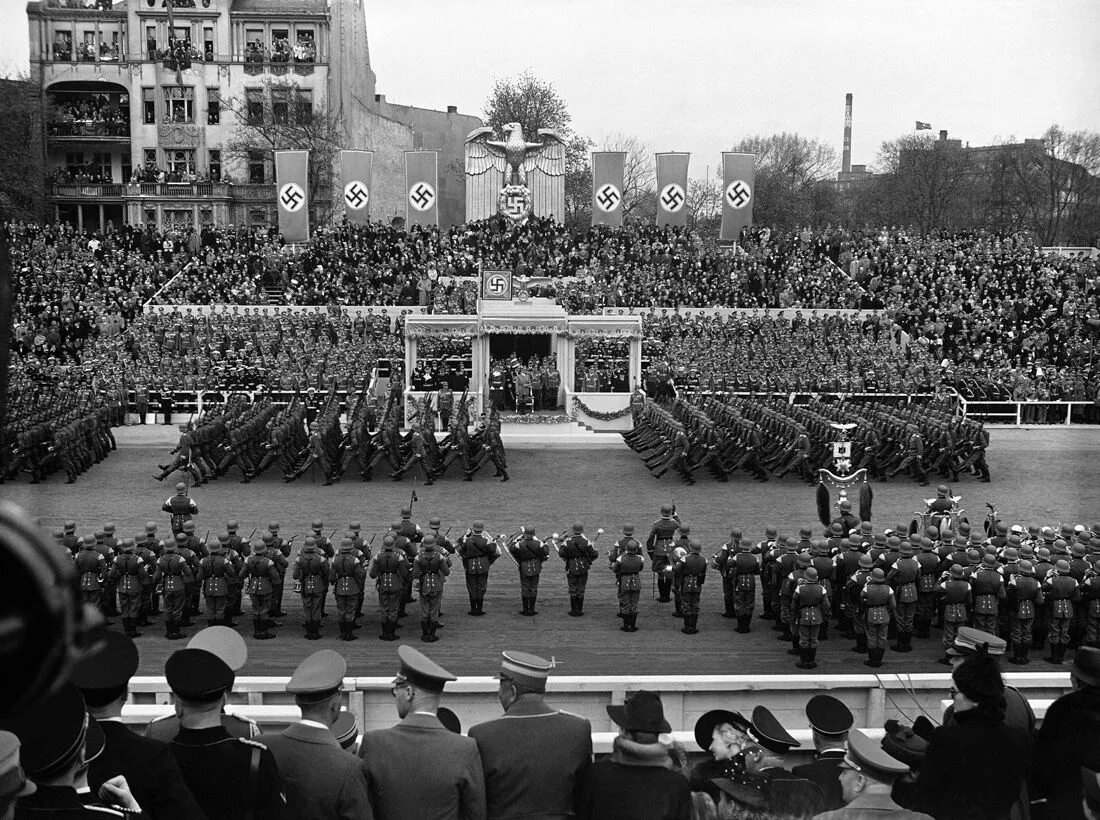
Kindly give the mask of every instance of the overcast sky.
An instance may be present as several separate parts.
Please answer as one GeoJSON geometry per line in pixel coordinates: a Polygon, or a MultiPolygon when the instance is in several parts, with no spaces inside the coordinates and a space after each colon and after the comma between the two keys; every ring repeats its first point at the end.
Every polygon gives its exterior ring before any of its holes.
{"type": "MultiPolygon", "coordinates": [[[[854,93],[853,162],[872,164],[881,141],[911,132],[918,118],[974,146],[1039,135],[1050,125],[1100,131],[1100,0],[671,0],[366,0],[367,27],[378,90],[394,102],[480,114],[494,80],[528,69],[554,85],[570,107],[574,130],[597,141],[616,131],[639,137],[654,151],[692,151],[691,176],[702,176],[708,163],[714,174],[721,152],[746,135],[791,131],[828,142],[840,153],[845,92],[854,93]]],[[[0,0],[4,26],[0,27],[1,69],[27,65],[26,22],[23,0],[0,0]]]]}

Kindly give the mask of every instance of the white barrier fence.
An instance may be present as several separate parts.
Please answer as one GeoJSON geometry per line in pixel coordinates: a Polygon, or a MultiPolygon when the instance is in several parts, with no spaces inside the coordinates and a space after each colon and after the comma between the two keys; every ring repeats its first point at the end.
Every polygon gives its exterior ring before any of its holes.
{"type": "Polygon", "coordinates": [[[1085,410],[1097,402],[1083,401],[1056,401],[966,400],[960,394],[959,401],[963,416],[991,423],[1015,425],[1040,424],[1051,425],[1070,425],[1074,423],[1074,407],[1078,410],[1078,414],[1084,423],[1091,423],[1085,410]]]}

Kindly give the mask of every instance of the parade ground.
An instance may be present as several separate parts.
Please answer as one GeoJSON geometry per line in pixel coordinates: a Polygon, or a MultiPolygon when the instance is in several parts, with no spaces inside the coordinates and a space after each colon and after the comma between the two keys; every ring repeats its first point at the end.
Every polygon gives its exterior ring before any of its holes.
{"type": "MultiPolygon", "coordinates": [[[[604,529],[596,544],[602,557],[592,566],[583,618],[570,618],[563,563],[553,553],[544,567],[535,617],[522,617],[516,568],[506,554],[492,568],[483,618],[470,617],[461,564],[457,558],[444,595],[444,626],[429,653],[457,675],[491,675],[504,648],[523,648],[555,660],[564,675],[678,674],[837,674],[869,671],[834,629],[819,650],[815,672],[800,672],[769,622],[754,618],[751,635],[736,634],[734,620],[722,618],[721,580],[708,572],[697,635],[683,635],[671,604],[659,604],[646,588],[635,634],[620,632],[613,578],[605,557],[624,523],[633,523],[642,542],[663,503],[673,503],[709,559],[735,526],[756,543],[771,523],[785,536],[808,524],[820,533],[813,490],[793,476],[758,484],[745,474],[722,484],[704,475],[690,488],[669,475],[655,481],[635,454],[622,444],[582,449],[525,444],[508,447],[509,483],[498,482],[487,467],[468,484],[457,468],[430,487],[410,479],[393,483],[380,468],[374,481],[365,484],[350,472],[340,483],[325,488],[318,477],[285,484],[275,469],[246,485],[235,468],[219,480],[190,491],[199,508],[196,533],[223,533],[227,519],[238,520],[242,536],[263,534],[269,521],[279,521],[283,537],[295,536],[295,550],[317,518],[338,541],[351,521],[360,521],[367,540],[377,532],[374,549],[415,490],[414,520],[425,528],[430,516],[438,516],[455,541],[475,519],[484,520],[487,534],[514,533],[524,524],[534,525],[542,539],[582,521],[589,539],[604,529]]],[[[1044,525],[1100,520],[1100,428],[1060,427],[992,429],[988,457],[993,479],[988,485],[966,475],[953,489],[972,524],[980,528],[991,502],[1005,521],[1044,525]]],[[[173,427],[117,429],[118,450],[68,486],[62,474],[33,487],[25,479],[2,486],[0,496],[20,505],[49,532],[71,518],[83,534],[114,521],[119,537],[139,535],[147,521],[156,521],[162,537],[171,533],[162,507],[180,473],[159,484],[152,476],[179,434],[173,427]]],[[[249,643],[248,675],[289,675],[301,658],[321,647],[335,648],[348,658],[350,675],[387,675],[393,670],[394,644],[378,641],[378,618],[370,588],[357,642],[339,642],[331,596],[322,641],[306,642],[301,625],[301,608],[288,578],[284,617],[276,640],[253,641],[247,601],[239,630],[249,643]]],[[[935,489],[902,477],[874,485],[874,530],[907,526],[935,489]]],[[[912,654],[887,653],[881,673],[940,671],[934,660],[943,653],[936,630],[930,640],[915,640],[912,654]]],[[[163,662],[182,642],[166,641],[161,618],[140,637],[141,675],[163,675],[163,662]]],[[[419,605],[410,603],[400,638],[420,646],[419,605]]],[[[1053,670],[1036,650],[1029,670],[1053,670]]],[[[192,634],[206,622],[201,616],[187,632],[192,634]]]]}

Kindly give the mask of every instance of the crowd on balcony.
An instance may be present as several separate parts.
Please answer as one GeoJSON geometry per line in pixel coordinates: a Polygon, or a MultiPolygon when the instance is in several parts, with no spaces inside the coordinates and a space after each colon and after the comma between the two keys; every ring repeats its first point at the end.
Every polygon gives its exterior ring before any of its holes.
{"type": "Polygon", "coordinates": [[[262,40],[257,39],[247,44],[246,49],[245,61],[251,63],[262,63],[266,62],[277,63],[313,63],[316,58],[316,47],[312,37],[304,36],[299,36],[295,42],[291,43],[288,37],[277,37],[272,40],[270,50],[265,46],[262,40]]]}
{"type": "Polygon", "coordinates": [[[101,166],[90,164],[84,164],[52,168],[47,177],[47,181],[52,184],[109,184],[113,181],[109,174],[105,173],[101,166]]]}
{"type": "Polygon", "coordinates": [[[112,100],[108,94],[90,94],[77,97],[63,97],[54,101],[48,124],[48,132],[50,136],[129,136],[128,109],[120,107],[118,100],[112,100]]]}

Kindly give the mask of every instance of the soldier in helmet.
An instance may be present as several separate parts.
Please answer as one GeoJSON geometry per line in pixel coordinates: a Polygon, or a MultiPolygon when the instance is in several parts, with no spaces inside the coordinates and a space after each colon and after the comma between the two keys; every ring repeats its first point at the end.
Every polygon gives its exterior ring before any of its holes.
{"type": "Polygon", "coordinates": [[[125,633],[130,638],[139,637],[142,633],[137,630],[143,584],[148,576],[148,570],[142,558],[136,554],[134,539],[124,538],[119,544],[119,554],[115,557],[108,575],[117,586],[120,613],[125,633]]]}
{"type": "Polygon", "coordinates": [[[667,571],[671,564],[671,555],[673,540],[681,522],[676,515],[674,506],[661,505],[661,517],[654,522],[646,541],[646,546],[651,562],[651,568],[656,575],[659,594],[658,601],[665,603],[672,601],[670,595],[672,584],[671,574],[667,571]]]}
{"type": "Polygon", "coordinates": [[[183,532],[183,523],[199,513],[196,503],[187,495],[187,487],[185,483],[181,482],[175,485],[176,494],[166,500],[162,506],[162,510],[170,514],[171,518],[170,523],[173,534],[183,532]]]}
{"type": "Polygon", "coordinates": [[[366,572],[352,538],[347,537],[342,539],[337,553],[332,562],[333,588],[336,604],[341,640],[348,641],[355,639],[357,605],[362,598],[362,590],[365,582],[366,572]]]}
{"type": "Polygon", "coordinates": [[[572,533],[558,544],[557,552],[566,565],[567,579],[571,607],[569,615],[582,617],[585,592],[591,563],[598,558],[598,551],[583,533],[584,527],[580,521],[572,524],[572,533]]]}
{"type": "Polygon", "coordinates": [[[888,628],[896,607],[894,592],[886,582],[886,576],[881,568],[874,568],[871,573],[861,593],[861,614],[864,624],[864,631],[867,637],[868,659],[864,664],[873,668],[880,668],[885,653],[888,628]]]}
{"type": "Polygon", "coordinates": [[[421,613],[422,641],[433,642],[437,640],[436,631],[438,627],[440,604],[445,580],[450,572],[450,563],[446,555],[438,549],[433,535],[427,535],[422,539],[420,552],[413,563],[411,575],[417,581],[421,613]]]}
{"type": "Polygon", "coordinates": [[[404,592],[405,578],[411,573],[404,553],[396,549],[396,541],[393,535],[388,534],[383,537],[381,549],[371,562],[368,573],[370,578],[375,580],[378,594],[381,625],[380,639],[388,641],[397,640],[396,630],[398,626],[398,609],[404,592]]]}
{"type": "Polygon", "coordinates": [[[623,632],[634,632],[638,630],[636,625],[641,587],[641,574],[645,560],[641,553],[641,544],[633,537],[634,526],[626,523],[623,527],[623,537],[612,551],[611,567],[616,578],[620,616],[624,622],[620,628],[623,632]]]}
{"type": "Polygon", "coordinates": [[[479,616],[484,614],[484,599],[487,589],[488,576],[492,564],[500,554],[497,544],[484,536],[484,523],[476,520],[459,542],[457,548],[457,553],[463,562],[470,605],[469,615],[479,616]]]}
{"type": "Polygon", "coordinates": [[[685,626],[680,630],[685,634],[694,634],[698,632],[697,626],[700,609],[701,590],[706,577],[707,563],[701,554],[702,548],[700,542],[692,540],[688,543],[686,556],[674,566],[675,582],[680,591],[682,612],[685,626]]]}
{"type": "Polygon", "coordinates": [[[188,560],[177,552],[177,541],[173,539],[165,544],[164,550],[157,562],[154,574],[154,582],[162,587],[164,600],[166,636],[170,641],[186,637],[180,632],[187,596],[188,585],[193,582],[194,576],[188,560]]]}
{"type": "Polygon", "coordinates": [[[226,625],[229,619],[226,612],[230,579],[237,577],[236,569],[228,559],[226,545],[219,541],[210,549],[210,553],[201,560],[198,575],[198,579],[206,606],[207,622],[209,626],[226,625]]]}
{"type": "Polygon", "coordinates": [[[177,469],[185,471],[193,477],[196,484],[203,484],[203,477],[199,470],[192,461],[191,452],[193,445],[192,436],[193,426],[189,421],[187,424],[178,426],[181,432],[176,448],[170,452],[176,456],[170,465],[159,465],[163,472],[153,478],[161,482],[177,469]]]}
{"type": "Polygon", "coordinates": [[[251,548],[249,556],[245,561],[242,583],[250,598],[253,610],[254,638],[262,640],[276,637],[269,629],[273,624],[269,616],[274,583],[278,581],[278,571],[274,561],[269,557],[267,544],[261,542],[251,548]]]}
{"type": "Polygon", "coordinates": [[[532,617],[538,613],[535,609],[542,566],[549,557],[549,546],[536,537],[535,526],[527,525],[523,528],[523,535],[510,543],[508,549],[518,568],[520,580],[522,608],[519,614],[532,617]]]}
{"type": "Polygon", "coordinates": [[[825,621],[830,608],[828,592],[819,577],[817,569],[811,565],[804,569],[802,576],[797,582],[792,597],[792,617],[798,628],[800,655],[800,660],[797,665],[801,669],[816,669],[816,653],[818,645],[821,624],[825,621]]]}
{"type": "Polygon", "coordinates": [[[300,583],[300,592],[304,611],[305,637],[310,640],[320,639],[321,619],[330,577],[330,567],[323,554],[318,548],[316,540],[313,536],[308,536],[295,562],[293,570],[293,579],[300,583]]]}

